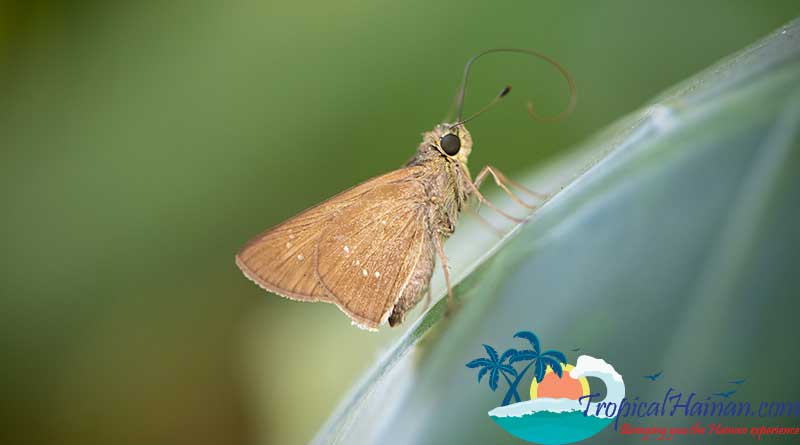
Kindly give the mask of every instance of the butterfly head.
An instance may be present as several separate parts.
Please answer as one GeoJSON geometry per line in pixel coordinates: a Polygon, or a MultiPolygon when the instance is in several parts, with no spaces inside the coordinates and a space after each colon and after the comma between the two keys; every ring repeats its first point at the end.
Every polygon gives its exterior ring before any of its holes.
{"type": "Polygon", "coordinates": [[[442,155],[446,157],[460,162],[466,164],[472,147],[472,139],[470,134],[463,125],[455,125],[443,123],[438,125],[431,131],[425,134],[426,141],[442,155]]]}

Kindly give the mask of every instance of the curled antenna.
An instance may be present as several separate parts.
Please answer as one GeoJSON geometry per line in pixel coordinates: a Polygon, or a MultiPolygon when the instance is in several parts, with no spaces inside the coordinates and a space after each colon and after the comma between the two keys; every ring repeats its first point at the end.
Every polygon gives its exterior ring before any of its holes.
{"type": "Polygon", "coordinates": [[[490,103],[466,119],[462,119],[465,94],[471,67],[478,59],[487,54],[498,52],[509,52],[525,54],[539,58],[549,63],[560,72],[567,82],[570,89],[570,100],[565,110],[554,116],[541,116],[535,112],[532,101],[528,100],[527,105],[528,113],[533,119],[541,121],[557,121],[565,117],[573,111],[577,100],[577,90],[574,80],[569,72],[559,63],[550,57],[538,52],[532,50],[516,48],[494,48],[482,52],[469,59],[465,67],[461,85],[456,101],[457,105],[457,119],[455,124],[451,125],[451,128],[465,123],[481,114],[493,106],[509,93],[511,89],[510,85],[504,88],[499,95],[494,98],[490,103]]]}

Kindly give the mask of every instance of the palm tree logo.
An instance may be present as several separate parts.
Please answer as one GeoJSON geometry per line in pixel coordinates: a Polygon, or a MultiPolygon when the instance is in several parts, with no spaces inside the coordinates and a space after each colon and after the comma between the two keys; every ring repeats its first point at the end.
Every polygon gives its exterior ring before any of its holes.
{"type": "Polygon", "coordinates": [[[588,404],[582,407],[581,400],[592,394],[588,378],[599,378],[607,389],[603,400],[615,407],[619,406],[625,395],[625,386],[621,375],[605,360],[587,355],[577,356],[575,365],[569,364],[564,353],[554,349],[544,350],[537,335],[529,331],[520,331],[512,336],[525,344],[519,348],[510,348],[501,353],[491,345],[483,344],[486,356],[469,361],[465,367],[476,370],[479,385],[486,376],[490,389],[495,393],[503,379],[507,388],[502,404],[486,413],[495,423],[512,435],[530,442],[554,445],[567,444],[583,440],[600,432],[611,423],[616,413],[605,411],[588,412],[588,404]],[[518,389],[523,380],[530,380],[530,399],[523,400],[518,389]]]}
{"type": "Polygon", "coordinates": [[[497,391],[499,376],[503,376],[508,385],[508,389],[502,402],[503,406],[508,405],[513,400],[518,403],[521,399],[517,388],[529,370],[533,366],[533,378],[540,383],[544,378],[549,367],[560,379],[563,373],[563,364],[567,364],[567,359],[561,351],[549,350],[542,352],[539,339],[532,331],[519,331],[513,337],[525,340],[529,343],[530,349],[519,350],[509,349],[499,356],[495,349],[487,344],[483,345],[488,357],[475,359],[465,364],[469,368],[479,368],[478,375],[479,384],[484,376],[489,372],[489,386],[492,391],[497,391]],[[513,365],[514,363],[527,363],[519,373],[513,365]]]}
{"type": "MultiPolygon", "coordinates": [[[[511,365],[513,358],[519,353],[513,349],[508,349],[500,357],[494,348],[486,344],[483,345],[488,357],[486,358],[479,358],[471,361],[465,365],[470,368],[480,368],[478,372],[478,382],[479,384],[484,376],[489,372],[489,386],[492,391],[497,391],[499,376],[502,375],[510,388],[515,386],[510,379],[514,378],[516,382],[518,375],[516,369],[511,365]]],[[[512,394],[516,402],[520,401],[519,394],[514,390],[512,394]]]]}

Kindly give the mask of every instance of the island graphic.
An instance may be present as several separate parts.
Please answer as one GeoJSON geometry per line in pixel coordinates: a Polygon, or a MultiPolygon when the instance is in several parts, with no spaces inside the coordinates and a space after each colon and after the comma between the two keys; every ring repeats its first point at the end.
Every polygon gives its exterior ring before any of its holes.
{"type": "Polygon", "coordinates": [[[491,346],[483,345],[487,356],[467,362],[466,367],[477,369],[479,384],[486,376],[491,390],[496,391],[501,377],[509,387],[501,404],[487,413],[501,428],[513,435],[530,442],[546,445],[556,445],[573,443],[593,436],[613,422],[613,417],[604,416],[603,412],[586,412],[587,397],[581,406],[580,398],[592,394],[587,377],[595,377],[601,380],[606,388],[606,396],[603,401],[619,404],[625,396],[625,385],[621,375],[608,363],[602,359],[586,355],[578,356],[575,365],[569,364],[563,353],[556,350],[542,350],[538,337],[530,331],[520,331],[513,336],[527,342],[528,349],[509,349],[500,354],[491,346]],[[523,379],[529,372],[533,372],[528,399],[523,401],[518,389],[523,379]]]}

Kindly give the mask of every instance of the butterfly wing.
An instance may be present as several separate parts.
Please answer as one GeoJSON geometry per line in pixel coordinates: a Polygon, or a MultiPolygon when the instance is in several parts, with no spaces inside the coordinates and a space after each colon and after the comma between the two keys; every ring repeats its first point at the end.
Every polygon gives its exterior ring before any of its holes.
{"type": "Polygon", "coordinates": [[[318,205],[306,210],[284,222],[260,234],[246,244],[236,255],[236,263],[245,275],[263,289],[291,299],[303,301],[323,301],[330,302],[330,294],[320,283],[317,277],[314,258],[320,237],[332,219],[340,215],[362,197],[382,185],[403,184],[413,180],[419,173],[418,167],[407,167],[372,179],[343,192],[318,205]]]}
{"type": "Polygon", "coordinates": [[[294,300],[307,301],[327,301],[327,295],[319,284],[313,266],[313,256],[320,233],[339,205],[347,205],[347,201],[328,206],[322,205],[308,210],[261,234],[246,244],[236,256],[236,264],[248,278],[264,289],[294,300]]]}
{"type": "Polygon", "coordinates": [[[319,282],[332,301],[360,327],[368,329],[376,329],[387,320],[399,298],[403,293],[426,250],[430,250],[430,237],[427,228],[427,196],[423,184],[418,181],[383,184],[366,193],[332,220],[320,238],[315,258],[317,275],[319,282]]]}

